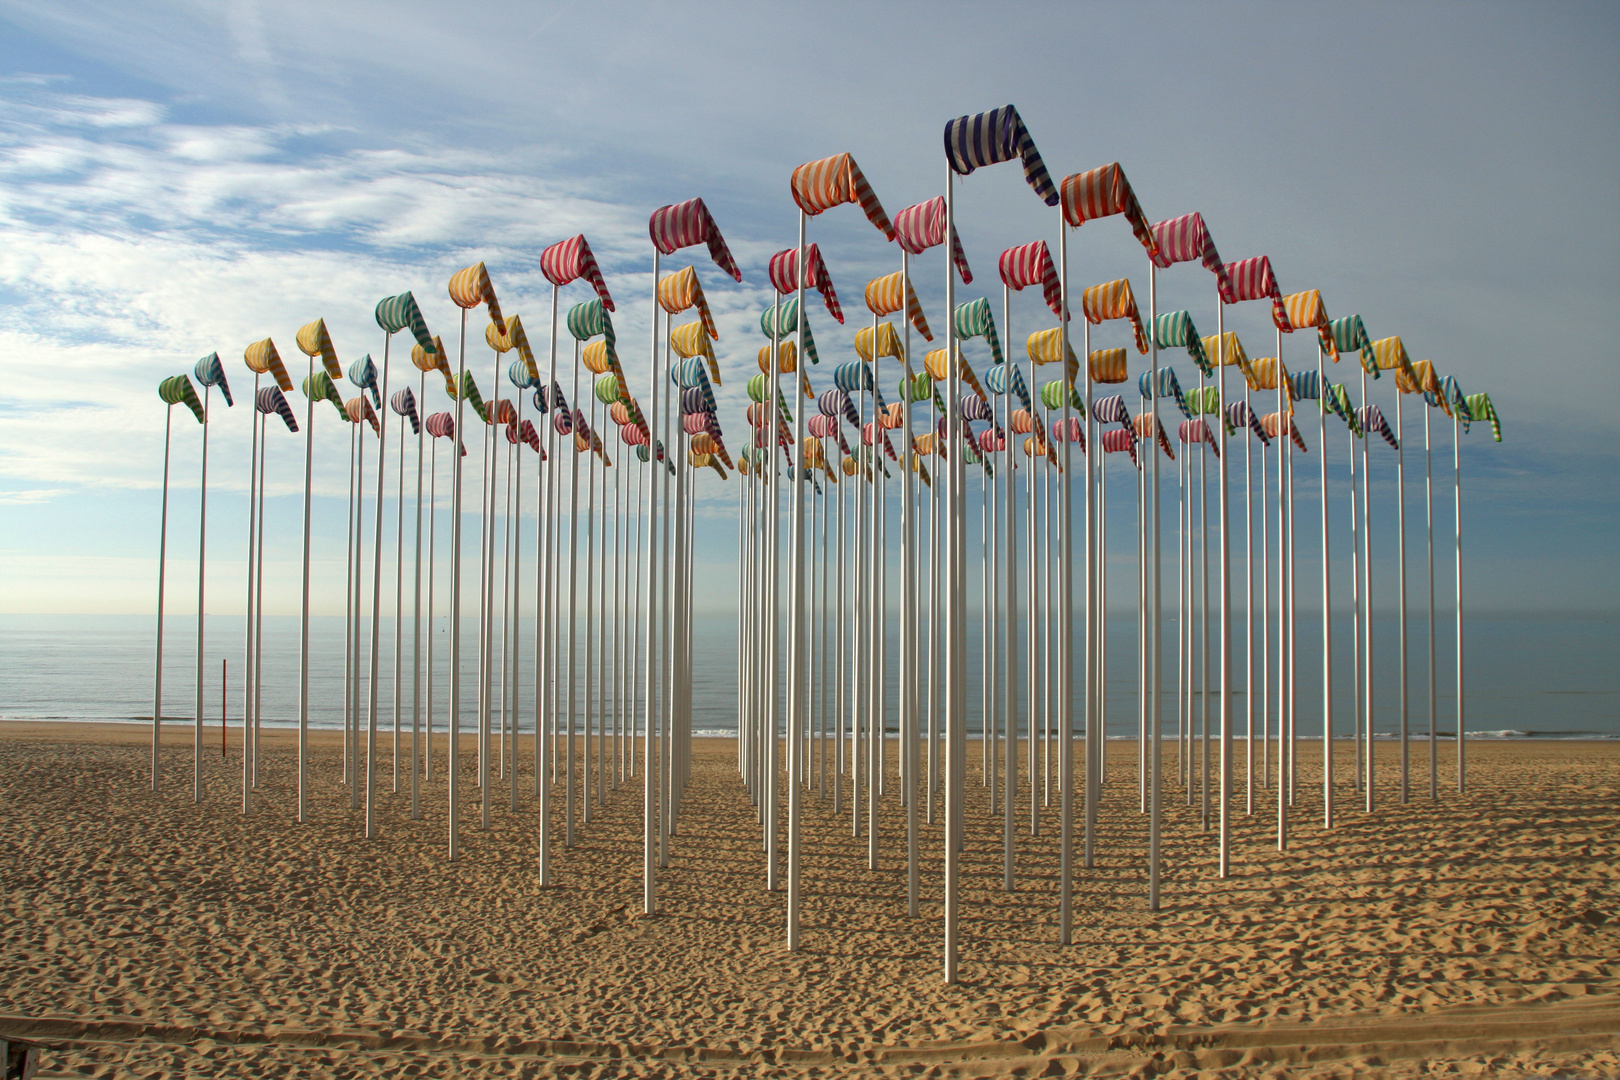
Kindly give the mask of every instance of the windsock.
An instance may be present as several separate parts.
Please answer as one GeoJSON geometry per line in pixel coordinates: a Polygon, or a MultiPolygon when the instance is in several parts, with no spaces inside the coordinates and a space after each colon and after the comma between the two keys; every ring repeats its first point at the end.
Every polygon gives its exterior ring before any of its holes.
{"type": "Polygon", "coordinates": [[[351,364],[348,374],[349,381],[363,390],[369,391],[375,404],[380,406],[380,396],[378,392],[378,374],[377,369],[368,353],[359,360],[351,364]]]}
{"type": "Polygon", "coordinates": [[[656,249],[664,255],[698,243],[706,243],[712,260],[737,281],[741,282],[742,276],[717,226],[702,199],[695,198],[682,203],[668,205],[655,210],[649,220],[649,235],[656,249]]]}
{"type": "Polygon", "coordinates": [[[1230,290],[1231,284],[1228,278],[1226,266],[1222,261],[1200,214],[1195,212],[1155,224],[1152,228],[1158,251],[1150,254],[1151,261],[1160,268],[1168,268],[1176,263],[1199,260],[1204,267],[1216,275],[1219,295],[1224,297],[1230,290]]]}
{"type": "Polygon", "coordinates": [[[421,430],[414,393],[408,386],[390,396],[390,406],[396,414],[407,419],[410,423],[412,434],[419,434],[421,430]]]}
{"type": "Polygon", "coordinates": [[[501,333],[505,332],[505,320],[484,262],[479,262],[456,273],[450,278],[448,288],[451,299],[461,308],[470,309],[484,302],[487,306],[491,321],[501,333]]]}
{"type": "Polygon", "coordinates": [[[260,388],[256,400],[256,407],[259,412],[268,415],[273,413],[281,418],[290,432],[296,433],[299,429],[291,406],[278,386],[271,386],[260,388]]]}
{"type": "MultiPolygon", "coordinates": [[[[803,284],[805,288],[819,291],[830,314],[840,323],[844,323],[844,317],[834,288],[818,247],[814,242],[805,248],[805,270],[803,284]]],[[[780,294],[793,294],[796,302],[798,248],[789,248],[774,255],[769,262],[769,277],[776,292],[780,294]]]]}
{"type": "Polygon", "coordinates": [[[182,374],[163,379],[159,385],[159,396],[167,405],[184,404],[191,410],[200,424],[206,422],[202,403],[187,375],[182,374]]]}
{"type": "Polygon", "coordinates": [[[389,335],[408,328],[421,349],[430,353],[440,349],[437,341],[429,332],[418,305],[410,290],[398,295],[385,298],[379,302],[375,310],[375,320],[389,335]]]}
{"type": "Polygon", "coordinates": [[[259,374],[271,374],[277,387],[285,393],[293,391],[293,383],[275,346],[272,339],[268,338],[249,345],[244,351],[244,361],[250,369],[259,374]]]}
{"type": "Polygon", "coordinates": [[[233,406],[233,400],[220,358],[216,351],[200,359],[195,366],[194,373],[200,384],[210,387],[217,386],[221,389],[228,408],[233,406]]]}
{"type": "Polygon", "coordinates": [[[447,394],[454,398],[454,377],[449,365],[446,352],[440,339],[436,336],[433,340],[433,349],[429,350],[419,344],[412,346],[411,357],[413,366],[422,372],[439,371],[445,380],[447,394]]]}
{"type": "Polygon", "coordinates": [[[1062,215],[1068,226],[1080,227],[1087,221],[1115,215],[1124,215],[1135,236],[1152,258],[1158,254],[1158,241],[1120,164],[1116,162],[1064,178],[1061,187],[1062,215]]]}
{"type": "Polygon", "coordinates": [[[374,433],[380,436],[380,419],[370,400],[361,392],[345,404],[345,413],[351,422],[358,423],[367,422],[372,426],[374,433]]]}
{"type": "Polygon", "coordinates": [[[318,319],[301,327],[296,334],[296,341],[299,348],[306,356],[320,358],[328,378],[335,383],[343,377],[343,370],[339,362],[331,339],[323,319],[318,319]]]}
{"type": "Polygon", "coordinates": [[[302,388],[306,398],[318,401],[323,400],[331,402],[345,422],[351,419],[334,381],[323,371],[318,371],[304,379],[302,388]]]}
{"type": "MultiPolygon", "coordinates": [[[[895,238],[906,252],[916,255],[944,242],[946,221],[944,196],[937,196],[931,200],[908,207],[897,214],[894,220],[895,238]]],[[[958,235],[953,225],[950,235],[950,257],[963,284],[971,283],[973,279],[958,235]]]]}
{"type": "Polygon", "coordinates": [[[540,261],[542,273],[554,286],[562,287],[582,277],[590,283],[608,312],[616,310],[593,253],[584,235],[580,234],[569,239],[552,244],[543,250],[540,261]]]}

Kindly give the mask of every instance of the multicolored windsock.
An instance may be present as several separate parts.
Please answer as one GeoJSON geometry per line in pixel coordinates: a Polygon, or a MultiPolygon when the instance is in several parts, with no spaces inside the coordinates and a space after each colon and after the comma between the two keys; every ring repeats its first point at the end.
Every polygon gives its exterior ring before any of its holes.
{"type": "MultiPolygon", "coordinates": [[[[437,438],[454,438],[455,430],[455,423],[453,414],[446,412],[438,412],[427,416],[424,422],[424,427],[430,436],[437,438]]],[[[464,445],[460,447],[460,456],[465,457],[467,452],[464,445]]]]}
{"type": "Polygon", "coordinates": [[[378,374],[377,369],[368,353],[360,359],[351,364],[348,374],[349,381],[361,389],[369,391],[375,404],[380,406],[381,402],[378,390],[378,374]]]}
{"type": "Polygon", "coordinates": [[[358,423],[366,422],[372,426],[374,433],[380,436],[380,419],[370,400],[361,392],[345,403],[345,413],[351,422],[358,423]]]}
{"type": "MultiPolygon", "coordinates": [[[[480,421],[488,423],[487,408],[475,381],[473,374],[470,370],[464,370],[462,374],[461,395],[474,410],[480,421]]],[[[452,392],[450,396],[456,398],[457,394],[452,392]]]]}
{"type": "Polygon", "coordinates": [[[299,429],[291,406],[279,386],[270,386],[259,389],[256,399],[256,410],[265,415],[273,414],[278,415],[284,422],[290,432],[296,433],[299,429]]]}
{"type": "Polygon", "coordinates": [[[1227,331],[1223,334],[1204,337],[1201,342],[1204,353],[1222,366],[1237,366],[1248,385],[1253,386],[1255,377],[1249,359],[1235,331],[1227,331]]]}
{"type": "MultiPolygon", "coordinates": [[[[1327,410],[1340,417],[1358,438],[1362,433],[1347,391],[1342,385],[1328,383],[1327,410]]],[[[1307,400],[1321,401],[1320,378],[1316,370],[1290,374],[1289,379],[1294,401],[1307,400]]]]}
{"type": "Polygon", "coordinates": [[[674,328],[670,331],[669,338],[671,347],[678,357],[683,359],[702,358],[707,361],[711,373],[716,383],[721,382],[718,362],[703,324],[700,320],[674,328]]]}
{"type": "Polygon", "coordinates": [[[1094,419],[1099,423],[1117,423],[1129,428],[1133,420],[1122,395],[1110,395],[1093,400],[1092,412],[1094,419]]]}
{"type": "Polygon", "coordinates": [[[538,385],[538,380],[532,376],[524,363],[521,359],[512,361],[508,368],[508,377],[513,386],[520,390],[530,389],[538,385]]]}
{"type": "Polygon", "coordinates": [[[963,116],[948,122],[944,129],[944,146],[949,166],[958,175],[967,176],[978,168],[1020,158],[1026,183],[1049,207],[1059,204],[1059,194],[1025,125],[1014,106],[1010,104],[987,112],[963,116]]]}
{"type": "Polygon", "coordinates": [[[1052,438],[1056,442],[1067,442],[1078,445],[1082,453],[1088,452],[1083,425],[1079,417],[1070,417],[1067,426],[1067,437],[1065,437],[1065,429],[1062,418],[1053,419],[1050,426],[1052,438]]]}
{"type": "Polygon", "coordinates": [[[421,430],[415,397],[414,393],[408,386],[390,396],[390,406],[396,414],[405,418],[409,421],[412,434],[419,434],[421,430]]]}
{"type": "Polygon", "coordinates": [[[1498,414],[1490,397],[1485,391],[1465,396],[1469,417],[1474,420],[1483,420],[1489,423],[1492,429],[1494,441],[1501,442],[1501,427],[1498,414]]]}
{"type": "Polygon", "coordinates": [[[482,303],[487,305],[490,319],[500,332],[505,333],[505,323],[495,291],[484,263],[480,262],[455,273],[449,280],[448,289],[450,297],[460,308],[470,309],[482,303]]]}
{"type": "Polygon", "coordinates": [[[1062,215],[1068,226],[1079,227],[1088,221],[1123,214],[1137,239],[1151,258],[1159,254],[1157,239],[1120,164],[1116,162],[1064,178],[1061,187],[1062,215]]]}
{"type": "Polygon", "coordinates": [[[1410,379],[1416,379],[1410,359],[1399,336],[1393,336],[1372,342],[1372,350],[1379,370],[1396,370],[1398,380],[1403,377],[1410,379]]]}
{"type": "Polygon", "coordinates": [[[541,446],[538,433],[532,421],[524,420],[520,425],[516,424],[508,425],[506,429],[506,437],[509,443],[516,445],[527,445],[539,455],[542,461],[546,460],[546,454],[541,446]]]}
{"type": "Polygon", "coordinates": [[[249,369],[258,374],[271,374],[277,387],[284,392],[290,392],[294,389],[292,381],[276,348],[272,339],[268,338],[249,345],[244,351],[244,360],[249,369]]]}
{"type": "Polygon", "coordinates": [[[1252,361],[1251,366],[1254,376],[1249,388],[1256,390],[1273,390],[1282,389],[1290,409],[1295,402],[1292,379],[1285,364],[1276,358],[1266,357],[1252,361]]]}
{"type": "MultiPolygon", "coordinates": [[[[1293,415],[1291,411],[1284,415],[1287,436],[1302,453],[1309,451],[1293,419],[1293,415]]],[[[1278,438],[1283,425],[1278,413],[1274,412],[1265,415],[1261,421],[1263,427],[1267,435],[1271,438],[1278,438]]]]}
{"type": "Polygon", "coordinates": [[[1284,296],[1283,301],[1289,322],[1296,328],[1316,327],[1318,331],[1322,348],[1336,364],[1339,358],[1331,321],[1328,316],[1319,290],[1309,290],[1284,296]]]}
{"type": "Polygon", "coordinates": [[[343,371],[323,318],[320,318],[301,327],[296,334],[296,342],[300,350],[307,356],[320,358],[327,377],[334,383],[342,379],[343,371]]]}
{"type": "Polygon", "coordinates": [[[874,382],[870,366],[864,363],[852,361],[836,365],[834,372],[834,386],[848,394],[867,390],[872,393],[877,407],[884,408],[885,402],[879,385],[874,382]]]}
{"type": "MultiPolygon", "coordinates": [[[[777,339],[785,344],[790,343],[790,339],[797,336],[798,322],[798,297],[785,297],[780,303],[764,308],[760,318],[760,328],[765,337],[772,338],[773,316],[775,321],[777,339]]],[[[804,350],[811,365],[819,365],[819,357],[812,331],[810,320],[806,316],[803,329],[804,350]]]]}
{"type": "MultiPolygon", "coordinates": [[[[958,344],[954,358],[960,380],[969,387],[978,399],[987,402],[988,396],[971,365],[962,356],[958,344]]],[[[938,382],[946,382],[949,374],[946,363],[946,353],[944,348],[927,352],[924,361],[925,369],[932,378],[938,382]]]]}
{"type": "Polygon", "coordinates": [[[1045,240],[1006,249],[999,258],[999,274],[1006,286],[1016,291],[1035,284],[1041,284],[1045,302],[1056,317],[1063,318],[1061,283],[1045,240]]]}
{"type": "Polygon", "coordinates": [[[1065,377],[1071,383],[1079,374],[1079,360],[1070,344],[1065,350],[1062,327],[1040,331],[1031,334],[1027,340],[1026,348],[1030,360],[1035,364],[1039,365],[1064,361],[1065,377]]]}
{"type": "Polygon", "coordinates": [[[526,369],[531,385],[539,380],[539,372],[532,348],[526,335],[520,316],[515,315],[506,319],[504,328],[498,328],[492,321],[485,329],[486,343],[496,352],[503,353],[514,350],[518,352],[520,361],[526,369]]]}
{"type": "Polygon", "coordinates": [[[1139,465],[1136,449],[1137,438],[1133,429],[1112,429],[1101,433],[1100,443],[1104,453],[1128,453],[1133,465],[1139,465]]]}
{"type": "Polygon", "coordinates": [[[429,353],[439,349],[435,338],[430,334],[418,305],[410,290],[398,295],[385,298],[379,302],[375,310],[375,320],[389,335],[408,328],[420,348],[429,353]]]}
{"type": "Polygon", "coordinates": [[[616,350],[616,334],[613,322],[604,303],[600,298],[570,307],[565,321],[570,334],[578,341],[584,342],[600,334],[603,342],[592,342],[584,347],[582,359],[588,368],[598,374],[608,371],[613,372],[620,384],[621,395],[629,397],[629,389],[622,365],[616,350]]]}
{"type": "Polygon", "coordinates": [[[883,322],[874,327],[865,327],[857,331],[854,344],[857,354],[864,360],[870,363],[874,358],[873,343],[876,339],[876,356],[903,360],[904,350],[900,335],[889,322],[883,322]]]}
{"type": "Polygon", "coordinates": [[[316,401],[328,401],[332,403],[340,415],[347,423],[351,419],[334,381],[325,371],[317,371],[303,380],[302,390],[306,398],[316,401]]]}
{"type": "Polygon", "coordinates": [[[612,312],[616,309],[592,251],[584,235],[580,234],[569,239],[552,244],[543,250],[540,261],[542,273],[553,286],[562,287],[582,277],[590,283],[607,311],[612,312]]]}
{"type": "Polygon", "coordinates": [[[988,299],[982,297],[957,306],[955,314],[955,330],[959,339],[969,339],[984,336],[991,350],[994,364],[999,365],[1005,363],[991,308],[988,299]]]}
{"type": "Polygon", "coordinates": [[[1173,462],[1176,456],[1166,430],[1162,423],[1151,413],[1142,413],[1133,418],[1133,429],[1137,438],[1144,441],[1155,441],[1155,435],[1159,447],[1173,462]]]}
{"type": "Polygon", "coordinates": [[[516,407],[511,400],[497,398],[487,404],[484,413],[485,422],[491,426],[517,423],[517,414],[516,407]]]}
{"type": "Polygon", "coordinates": [[[1420,392],[1431,407],[1439,407],[1449,417],[1451,413],[1450,405],[1440,393],[1440,382],[1432,362],[1428,360],[1412,362],[1413,377],[1409,378],[1398,372],[1396,378],[1397,392],[1411,394],[1420,392]]]}
{"type": "Polygon", "coordinates": [[[1228,304],[1269,298],[1272,302],[1272,313],[1275,326],[1281,331],[1292,332],[1294,328],[1290,321],[1268,257],[1261,256],[1226,264],[1228,284],[1222,295],[1222,301],[1228,304]]]}
{"type": "MultiPolygon", "coordinates": [[[[829,312],[841,325],[844,321],[844,317],[834,288],[819,249],[814,242],[806,247],[804,287],[819,291],[829,312]]],[[[776,292],[785,295],[797,293],[797,248],[789,248],[774,255],[769,262],[769,277],[776,292]]],[[[798,298],[794,295],[795,304],[798,298]]]]}
{"type": "Polygon", "coordinates": [[[682,203],[667,205],[653,212],[649,220],[649,235],[657,251],[665,255],[698,243],[706,243],[712,260],[739,283],[743,277],[702,198],[695,198],[682,203]]]}
{"type": "MultiPolygon", "coordinates": [[[[944,242],[946,224],[945,201],[942,195],[912,206],[899,212],[894,219],[895,238],[906,253],[916,255],[944,242]]],[[[952,261],[963,284],[971,283],[973,279],[958,235],[953,225],[950,236],[952,261]]]]}
{"type": "Polygon", "coordinates": [[[1381,377],[1381,375],[1369,336],[1359,315],[1351,315],[1329,321],[1337,351],[1342,352],[1360,350],[1362,369],[1375,378],[1381,377]]]}
{"type": "Polygon", "coordinates": [[[1128,352],[1124,347],[1094,350],[1088,355],[1088,370],[1093,383],[1114,384],[1126,382],[1128,378],[1128,352]]]}
{"type": "Polygon", "coordinates": [[[220,358],[216,352],[212,352],[198,361],[194,368],[194,373],[198,381],[206,387],[219,386],[228,408],[233,406],[233,400],[220,358]]]}
{"type": "Polygon", "coordinates": [[[664,311],[672,315],[696,307],[706,333],[711,339],[718,340],[719,334],[694,267],[688,266],[664,278],[657,285],[658,302],[664,311]]]}
{"type": "MultiPolygon", "coordinates": [[[[994,366],[987,371],[985,382],[991,392],[999,396],[1007,393],[1009,380],[1011,384],[1011,391],[1017,398],[1025,410],[1033,408],[1030,394],[1021,372],[1017,367],[1002,363],[994,366]]],[[[918,397],[913,400],[923,400],[918,397]]]]}
{"type": "Polygon", "coordinates": [[[1089,323],[1098,324],[1106,320],[1130,319],[1138,352],[1145,355],[1148,351],[1148,343],[1145,329],[1128,279],[1119,279],[1088,288],[1084,291],[1082,299],[1083,315],[1089,323]]]}
{"type": "Polygon", "coordinates": [[[1366,404],[1357,409],[1357,417],[1361,426],[1367,433],[1380,435],[1392,449],[1399,449],[1399,444],[1389,424],[1376,404],[1366,404]]]}
{"type": "Polygon", "coordinates": [[[1185,348],[1202,373],[1207,377],[1213,376],[1213,365],[1205,351],[1190,313],[1186,311],[1175,311],[1155,316],[1153,331],[1157,348],[1185,348]]]}
{"type": "Polygon", "coordinates": [[[833,206],[849,203],[857,203],[871,223],[889,240],[895,239],[895,229],[875,194],[851,155],[846,152],[800,165],[791,173],[790,186],[793,200],[807,216],[816,216],[833,206]]]}
{"type": "Polygon", "coordinates": [[[1061,410],[1064,406],[1066,390],[1069,408],[1084,414],[1084,402],[1072,381],[1053,380],[1041,385],[1039,393],[1042,405],[1049,410],[1061,410]]]}
{"type": "Polygon", "coordinates": [[[1199,260],[1204,267],[1216,275],[1219,295],[1223,297],[1230,291],[1231,285],[1225,265],[1221,259],[1200,213],[1195,212],[1161,222],[1151,227],[1157,246],[1157,253],[1150,253],[1151,261],[1160,268],[1168,268],[1177,263],[1199,260]]]}
{"type": "Polygon", "coordinates": [[[1463,423],[1465,432],[1473,417],[1467,399],[1460,388],[1460,384],[1454,376],[1447,375],[1441,378],[1441,395],[1450,405],[1453,415],[1463,423]]]}
{"type": "MultiPolygon", "coordinates": [[[[1186,396],[1191,413],[1195,416],[1222,416],[1223,412],[1219,387],[1215,386],[1207,386],[1189,390],[1186,396]]],[[[1233,431],[1228,422],[1228,434],[1233,431]]]]}
{"type": "Polygon", "coordinates": [[[168,405],[184,404],[191,410],[200,424],[206,422],[202,403],[187,375],[181,374],[164,379],[160,382],[158,390],[161,399],[168,405]]]}
{"type": "Polygon", "coordinates": [[[933,341],[933,336],[911,283],[901,271],[869,281],[865,291],[865,299],[868,309],[879,317],[899,311],[903,306],[910,322],[926,340],[933,341]]]}
{"type": "Polygon", "coordinates": [[[1181,421],[1178,431],[1179,440],[1185,444],[1197,443],[1202,444],[1214,452],[1218,459],[1220,455],[1219,444],[1215,438],[1206,421],[1199,419],[1181,421]]]}
{"type": "Polygon", "coordinates": [[[432,350],[424,349],[420,344],[412,346],[411,359],[414,367],[423,372],[438,371],[444,376],[447,394],[454,398],[454,376],[449,366],[446,352],[441,339],[435,336],[432,350]]]}
{"type": "Polygon", "coordinates": [[[1247,429],[1265,445],[1270,446],[1271,436],[1266,429],[1262,427],[1258,418],[1246,401],[1235,401],[1226,406],[1224,417],[1229,434],[1241,429],[1247,429]]]}
{"type": "Polygon", "coordinates": [[[1184,416],[1191,418],[1192,414],[1173,368],[1161,367],[1158,371],[1158,383],[1155,394],[1151,372],[1143,372],[1138,381],[1141,398],[1172,399],[1184,416]]]}

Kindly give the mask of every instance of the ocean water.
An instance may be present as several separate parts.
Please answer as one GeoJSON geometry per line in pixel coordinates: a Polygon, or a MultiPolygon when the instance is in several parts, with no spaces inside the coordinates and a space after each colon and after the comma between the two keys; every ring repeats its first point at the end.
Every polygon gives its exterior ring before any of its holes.
{"type": "MultiPolygon", "coordinates": [[[[1620,738],[1620,617],[1482,616],[1466,619],[1466,730],[1475,737],[1620,738]]],[[[148,617],[112,616],[0,615],[0,719],[127,721],[150,719],[153,705],[155,619],[148,617]]],[[[694,729],[728,735],[736,730],[738,630],[730,616],[696,618],[692,642],[694,729]]],[[[203,711],[209,725],[242,717],[243,619],[218,615],[206,620],[203,711]]],[[[266,724],[295,724],[298,707],[300,625],[295,617],[267,617],[264,622],[263,713],[266,724]]],[[[309,679],[312,724],[341,725],[345,661],[343,618],[312,618],[309,679]]],[[[1136,722],[1135,618],[1115,614],[1108,623],[1107,732],[1113,738],[1133,735],[1136,722]]],[[[164,642],[164,717],[191,721],[196,711],[195,616],[170,617],[164,642]]],[[[1374,620],[1374,714],[1377,733],[1393,737],[1399,730],[1398,629],[1394,617],[1374,620]]],[[[1298,725],[1302,737],[1321,734],[1320,619],[1303,615],[1296,630],[1298,725]]],[[[1429,723],[1427,628],[1420,614],[1409,621],[1409,731],[1426,737],[1429,723]]],[[[1454,625],[1437,621],[1436,729],[1446,736],[1455,731],[1454,625]]],[[[1342,619],[1335,628],[1335,735],[1349,735],[1353,703],[1349,623],[1342,619]]],[[[517,716],[532,717],[534,656],[531,624],[514,649],[494,651],[497,682],[504,663],[517,663],[517,716]]],[[[434,683],[431,700],[433,723],[442,728],[448,701],[448,620],[441,618],[432,627],[434,683]]],[[[378,687],[379,724],[389,729],[394,717],[394,628],[387,618],[382,623],[378,687]]],[[[976,731],[983,695],[976,620],[967,640],[969,728],[976,731]]],[[[476,706],[476,628],[470,619],[463,628],[464,718],[476,706]]],[[[1235,626],[1238,735],[1243,734],[1247,664],[1241,651],[1247,631],[1241,614],[1235,626]]],[[[1173,729],[1179,680],[1174,654],[1167,641],[1165,716],[1173,729]]],[[[887,693],[893,711],[898,634],[890,628],[887,693]]],[[[401,680],[401,724],[409,727],[414,686],[408,676],[401,680]]],[[[585,625],[582,617],[577,670],[583,670],[585,625]]],[[[1257,710],[1276,698],[1257,686],[1257,710]]],[[[411,671],[408,622],[402,668],[411,671]]],[[[364,663],[369,665],[369,622],[363,640],[364,663]]],[[[1257,649],[1257,680],[1264,660],[1257,649]]]]}

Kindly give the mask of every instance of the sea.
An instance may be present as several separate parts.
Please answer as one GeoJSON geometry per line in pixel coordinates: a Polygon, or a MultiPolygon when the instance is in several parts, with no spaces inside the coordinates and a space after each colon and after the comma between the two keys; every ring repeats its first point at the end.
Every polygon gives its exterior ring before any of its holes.
{"type": "MultiPolygon", "coordinates": [[[[1470,738],[1620,739],[1620,615],[1548,615],[1482,615],[1464,620],[1465,732],[1470,738]]],[[[154,616],[0,615],[0,720],[146,722],[152,717],[157,659],[154,616]]],[[[169,617],[163,635],[162,714],[167,719],[194,721],[200,707],[205,726],[238,723],[243,714],[244,628],[241,616],[208,616],[205,625],[200,703],[195,615],[169,617]]],[[[699,735],[734,736],[738,709],[738,627],[734,616],[695,617],[692,630],[692,725],[699,735]]],[[[301,637],[298,617],[264,619],[261,687],[263,724],[292,726],[298,718],[301,637]]],[[[308,675],[311,725],[333,728],[342,724],[348,635],[344,617],[311,618],[308,675]]],[[[1136,617],[1126,612],[1107,619],[1106,732],[1111,739],[1136,737],[1138,661],[1136,617]]],[[[414,701],[440,730],[448,708],[449,624],[440,617],[422,643],[420,670],[427,673],[431,638],[433,685],[414,685],[409,619],[403,627],[397,712],[408,729],[414,701]]],[[[1392,616],[1373,619],[1373,719],[1377,737],[1397,737],[1401,728],[1399,622],[1392,616]]],[[[1321,618],[1302,614],[1294,634],[1297,729],[1303,738],[1321,737],[1321,618]]],[[[526,729],[534,714],[532,622],[511,646],[494,635],[494,683],[509,688],[497,704],[526,729]]],[[[1237,734],[1242,737],[1247,711],[1243,693],[1253,685],[1259,715],[1276,714],[1275,628],[1271,649],[1256,648],[1253,684],[1243,651],[1248,629],[1241,611],[1234,627],[1237,734]]],[[[1422,615],[1407,622],[1407,726],[1412,737],[1428,738],[1431,717],[1429,632],[1422,615]]],[[[1434,729],[1444,739],[1456,733],[1455,626],[1437,618],[1435,629],[1434,729]]],[[[1350,622],[1343,618],[1334,626],[1334,735],[1349,736],[1356,703],[1350,622]]],[[[390,730],[395,720],[395,627],[387,617],[380,622],[377,690],[379,725],[390,730]]],[[[984,702],[982,639],[974,618],[967,638],[969,733],[977,735],[984,702]]],[[[593,663],[616,655],[613,626],[579,620],[575,671],[583,673],[588,629],[593,663]]],[[[1175,621],[1167,620],[1164,715],[1167,730],[1173,730],[1185,677],[1174,656],[1175,621]]],[[[478,663],[476,624],[463,623],[463,717],[475,716],[478,663]]],[[[900,639],[892,618],[885,641],[890,727],[894,724],[900,639]]],[[[817,669],[830,701],[837,692],[836,627],[827,625],[828,651],[818,653],[817,669]]],[[[370,671],[371,629],[368,618],[359,637],[360,671],[370,671]]],[[[1203,663],[1195,657],[1191,703],[1196,705],[1203,663]]],[[[1024,678],[1019,678],[1019,713],[1027,716],[1024,678]]],[[[1218,656],[1214,626],[1210,630],[1212,668],[1218,656]]],[[[575,693],[584,716],[584,678],[575,693]]]]}

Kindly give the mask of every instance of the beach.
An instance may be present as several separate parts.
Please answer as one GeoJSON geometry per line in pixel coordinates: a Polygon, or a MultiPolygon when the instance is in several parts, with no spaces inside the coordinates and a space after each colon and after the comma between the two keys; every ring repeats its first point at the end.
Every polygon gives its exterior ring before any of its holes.
{"type": "Polygon", "coordinates": [[[1351,744],[1336,742],[1339,823],[1321,828],[1320,743],[1302,743],[1288,852],[1277,852],[1275,793],[1261,790],[1247,815],[1239,744],[1232,877],[1216,879],[1216,840],[1175,782],[1174,740],[1166,743],[1163,911],[1147,911],[1147,818],[1139,812],[1134,746],[1111,741],[1095,867],[1076,869],[1075,944],[1057,942],[1057,796],[1030,837],[1027,794],[1020,792],[1015,892],[1003,892],[1001,815],[991,815],[976,743],[969,749],[960,985],[941,982],[940,826],[923,827],[922,917],[907,917],[903,810],[892,796],[881,803],[879,869],[866,868],[866,840],[813,789],[805,796],[803,950],[788,954],[783,943],[785,893],[767,891],[759,825],[736,772],[733,740],[698,739],[671,866],[660,874],[658,916],[642,915],[641,778],[612,791],[568,851],[561,846],[562,793],[554,794],[555,886],[538,888],[532,761],[522,744],[516,815],[505,780],[494,783],[489,831],[481,831],[472,737],[463,736],[462,856],[446,862],[443,769],[422,785],[422,821],[410,821],[409,779],[392,792],[391,734],[379,733],[380,836],[369,841],[340,778],[338,733],[312,732],[310,820],[296,824],[294,732],[268,729],[255,808],[241,814],[239,731],[221,760],[218,724],[204,732],[205,800],[192,804],[190,724],[166,723],[161,793],[150,791],[147,725],[0,723],[0,806],[4,843],[0,1032],[48,1043],[43,1076],[422,1076],[426,1077],[1194,1075],[1236,1076],[1620,1075],[1620,743],[1595,741],[1470,742],[1467,795],[1455,793],[1451,742],[1443,742],[1440,801],[1427,799],[1427,744],[1413,744],[1412,801],[1398,804],[1398,745],[1379,743],[1379,808],[1366,815],[1351,785],[1351,744]]]}

